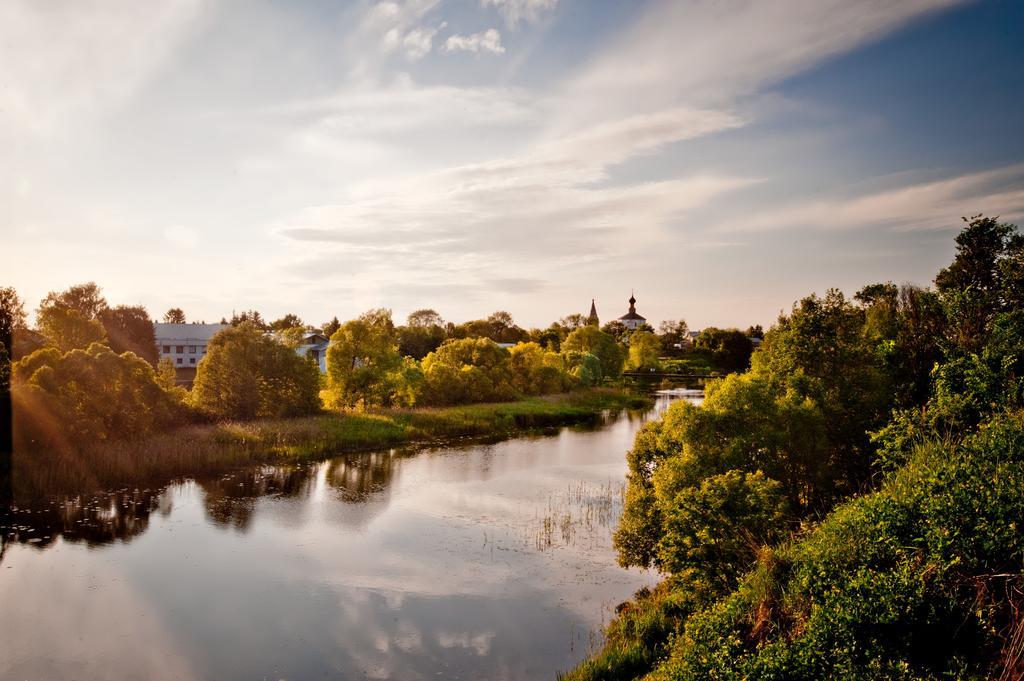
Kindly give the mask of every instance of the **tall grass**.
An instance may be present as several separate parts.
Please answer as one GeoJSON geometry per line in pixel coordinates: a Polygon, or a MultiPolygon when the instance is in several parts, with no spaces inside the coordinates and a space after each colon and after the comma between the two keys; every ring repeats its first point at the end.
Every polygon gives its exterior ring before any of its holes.
{"type": "Polygon", "coordinates": [[[503,438],[520,431],[583,423],[599,419],[602,413],[612,410],[649,407],[649,399],[619,390],[597,389],[535,398],[506,403],[481,404],[444,408],[331,413],[314,416],[186,426],[144,438],[82,443],[64,449],[20,449],[14,454],[16,498],[34,498],[47,494],[66,494],[125,486],[155,485],[175,478],[233,468],[251,464],[295,461],[343,453],[386,448],[416,442],[442,441],[463,438],[503,438]]]}

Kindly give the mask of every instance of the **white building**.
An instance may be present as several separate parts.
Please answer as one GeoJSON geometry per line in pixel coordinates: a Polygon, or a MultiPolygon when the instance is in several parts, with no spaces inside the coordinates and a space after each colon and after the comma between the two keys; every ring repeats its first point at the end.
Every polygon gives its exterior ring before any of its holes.
{"type": "Polygon", "coordinates": [[[303,357],[308,357],[314,361],[318,366],[321,373],[323,374],[327,372],[326,361],[326,354],[330,341],[328,337],[318,332],[314,332],[304,336],[302,344],[296,348],[296,353],[303,357]]]}
{"type": "Polygon", "coordinates": [[[206,353],[210,339],[221,330],[228,328],[229,324],[196,324],[154,323],[154,331],[159,359],[169,358],[178,370],[194,370],[199,362],[206,353]]]}
{"type": "Polygon", "coordinates": [[[636,299],[632,294],[629,300],[629,309],[626,315],[620,317],[618,321],[622,322],[629,330],[634,330],[646,323],[646,319],[637,313],[635,307],[636,299]]]}

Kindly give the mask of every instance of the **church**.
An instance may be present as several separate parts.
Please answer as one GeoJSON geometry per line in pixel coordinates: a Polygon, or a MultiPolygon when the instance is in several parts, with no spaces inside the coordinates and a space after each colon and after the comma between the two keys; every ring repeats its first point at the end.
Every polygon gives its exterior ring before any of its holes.
{"type": "Polygon", "coordinates": [[[630,330],[634,330],[640,327],[646,323],[646,319],[644,317],[637,313],[635,305],[636,301],[635,296],[631,294],[629,301],[629,308],[627,313],[617,320],[621,322],[630,330]]]}

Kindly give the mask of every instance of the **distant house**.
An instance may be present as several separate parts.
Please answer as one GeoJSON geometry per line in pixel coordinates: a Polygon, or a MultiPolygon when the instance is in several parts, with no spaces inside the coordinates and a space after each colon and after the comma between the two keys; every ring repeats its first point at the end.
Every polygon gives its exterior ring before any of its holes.
{"type": "Polygon", "coordinates": [[[621,322],[630,330],[635,330],[646,323],[646,318],[638,314],[635,307],[636,299],[632,294],[629,300],[629,309],[627,313],[621,317],[617,320],[621,322]]]}
{"type": "Polygon", "coordinates": [[[181,383],[190,384],[194,378],[197,365],[207,352],[209,342],[216,333],[230,326],[226,324],[198,324],[154,323],[154,330],[158,359],[169,358],[177,370],[177,380],[181,383]]]}
{"type": "Polygon", "coordinates": [[[327,348],[330,346],[330,338],[319,332],[313,332],[304,336],[302,343],[296,349],[297,354],[303,357],[307,357],[313,360],[318,366],[321,373],[323,374],[327,372],[326,359],[327,348]]]}

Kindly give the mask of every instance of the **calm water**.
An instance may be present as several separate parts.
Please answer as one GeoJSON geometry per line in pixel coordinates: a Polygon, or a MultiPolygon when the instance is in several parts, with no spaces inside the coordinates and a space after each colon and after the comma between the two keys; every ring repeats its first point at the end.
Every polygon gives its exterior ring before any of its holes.
{"type": "Polygon", "coordinates": [[[0,679],[546,679],[570,667],[600,642],[600,630],[616,606],[641,586],[656,582],[655,574],[616,567],[610,537],[620,511],[626,452],[639,425],[668,403],[662,396],[654,413],[611,417],[603,427],[589,431],[565,429],[552,436],[520,438],[495,444],[351,455],[303,466],[258,468],[154,489],[124,492],[18,509],[16,531],[0,559],[0,679]]]}

